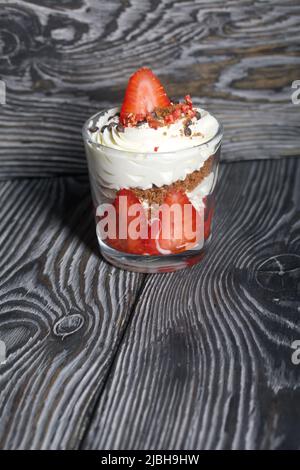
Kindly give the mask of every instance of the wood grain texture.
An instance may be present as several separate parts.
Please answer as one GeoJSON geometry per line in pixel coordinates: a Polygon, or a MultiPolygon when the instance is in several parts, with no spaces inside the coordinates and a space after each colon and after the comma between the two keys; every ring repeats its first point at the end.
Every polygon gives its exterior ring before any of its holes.
{"type": "Polygon", "coordinates": [[[292,82],[300,78],[300,6],[298,1],[231,1],[117,0],[107,2],[95,0],[57,1],[24,1],[8,0],[0,5],[0,78],[6,81],[8,102],[0,108],[0,178],[78,174],[87,171],[81,139],[81,127],[85,119],[98,110],[120,103],[128,77],[138,66],[149,65],[160,75],[172,97],[181,97],[189,91],[197,103],[209,108],[225,124],[224,160],[231,161],[300,155],[299,120],[299,106],[291,104],[292,82]]]}
{"type": "Polygon", "coordinates": [[[0,78],[6,83],[6,105],[0,105],[0,273],[0,338],[8,345],[8,361],[0,366],[0,448],[119,448],[187,449],[192,448],[300,448],[300,367],[292,364],[292,341],[300,339],[299,312],[300,284],[300,159],[222,164],[214,238],[204,262],[188,271],[162,276],[145,276],[115,270],[100,259],[96,246],[81,133],[82,122],[95,111],[120,103],[128,76],[139,66],[148,65],[160,75],[172,97],[181,97],[190,91],[196,103],[209,108],[225,124],[224,161],[300,156],[299,107],[291,104],[291,83],[300,78],[300,5],[298,1],[264,1],[114,0],[107,2],[96,0],[7,0],[0,4],[0,78]]]}
{"type": "Polygon", "coordinates": [[[7,362],[0,365],[0,448],[18,449],[71,448],[78,447],[96,397],[101,391],[111,364],[131,314],[134,303],[143,280],[143,276],[114,269],[103,261],[99,255],[96,245],[88,185],[86,179],[59,178],[35,180],[9,181],[0,183],[0,338],[7,345],[7,362]]]}
{"type": "Polygon", "coordinates": [[[269,449],[300,448],[300,366],[292,364],[292,342],[300,339],[299,307],[300,289],[300,159],[284,159],[275,161],[235,163],[222,166],[213,241],[202,263],[189,270],[165,275],[149,275],[135,310],[130,326],[126,333],[105,389],[98,404],[98,408],[83,444],[84,448],[113,449],[269,449]]]}

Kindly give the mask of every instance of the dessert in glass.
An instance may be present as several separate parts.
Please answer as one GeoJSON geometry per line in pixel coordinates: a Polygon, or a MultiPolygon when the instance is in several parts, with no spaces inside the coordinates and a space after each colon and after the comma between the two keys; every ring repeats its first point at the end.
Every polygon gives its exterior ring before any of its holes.
{"type": "Polygon", "coordinates": [[[158,78],[147,68],[141,68],[130,77],[121,107],[100,112],[91,117],[84,125],[83,134],[89,171],[92,197],[95,209],[96,231],[101,253],[106,260],[120,268],[141,272],[167,272],[191,266],[201,260],[211,238],[211,227],[214,208],[214,191],[217,177],[222,135],[222,127],[215,117],[205,110],[194,106],[190,95],[186,95],[182,102],[171,101],[158,78]]]}

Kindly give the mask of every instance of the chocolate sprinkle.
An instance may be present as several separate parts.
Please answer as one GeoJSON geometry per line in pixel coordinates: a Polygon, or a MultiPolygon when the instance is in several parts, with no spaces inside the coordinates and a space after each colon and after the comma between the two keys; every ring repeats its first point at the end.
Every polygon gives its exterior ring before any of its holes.
{"type": "Polygon", "coordinates": [[[117,123],[116,122],[112,122],[107,126],[109,131],[111,131],[113,127],[117,126],[117,123]]]}
{"type": "Polygon", "coordinates": [[[119,112],[117,113],[116,114],[109,117],[108,120],[109,122],[112,118],[113,119],[117,117],[120,117],[120,113],[119,112]]]}
{"type": "Polygon", "coordinates": [[[118,124],[116,128],[117,131],[121,133],[123,133],[125,131],[124,127],[120,124],[118,124]]]}
{"type": "Polygon", "coordinates": [[[100,129],[96,126],[92,126],[94,127],[90,127],[89,130],[88,128],[89,132],[94,133],[98,131],[100,129]]]}
{"type": "Polygon", "coordinates": [[[199,111],[197,111],[195,115],[195,116],[197,120],[201,119],[201,115],[199,111]]]}
{"type": "Polygon", "coordinates": [[[100,132],[103,133],[104,131],[104,130],[109,126],[105,125],[101,128],[100,132]]]}
{"type": "Polygon", "coordinates": [[[191,136],[192,132],[192,131],[189,127],[185,127],[184,130],[184,135],[187,136],[191,136]]]}

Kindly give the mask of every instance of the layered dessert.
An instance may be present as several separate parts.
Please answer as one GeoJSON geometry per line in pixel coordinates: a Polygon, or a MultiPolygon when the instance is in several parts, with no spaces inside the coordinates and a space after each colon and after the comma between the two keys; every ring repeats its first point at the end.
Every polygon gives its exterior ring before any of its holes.
{"type": "Polygon", "coordinates": [[[86,127],[85,143],[90,175],[93,199],[97,213],[98,235],[104,243],[121,252],[138,255],[153,256],[170,255],[201,248],[210,235],[213,206],[213,191],[217,176],[218,154],[222,135],[219,123],[210,113],[199,107],[194,106],[190,95],[186,95],[180,103],[169,98],[162,84],[149,68],[141,68],[130,77],[122,105],[96,115],[88,123],[86,127]],[[115,228],[110,232],[104,229],[104,220],[108,226],[113,216],[115,220],[115,228]],[[114,209],[108,216],[108,204],[112,205],[114,209]]]}

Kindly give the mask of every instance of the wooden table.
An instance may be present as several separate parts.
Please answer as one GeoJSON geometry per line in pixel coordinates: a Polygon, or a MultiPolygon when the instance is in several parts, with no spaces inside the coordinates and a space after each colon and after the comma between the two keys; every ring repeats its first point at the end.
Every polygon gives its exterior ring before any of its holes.
{"type": "Polygon", "coordinates": [[[7,346],[7,361],[0,366],[0,447],[11,449],[238,449],[300,448],[300,373],[294,341],[300,340],[300,168],[299,105],[291,104],[292,82],[300,78],[300,4],[295,1],[149,1],[132,0],[101,2],[94,0],[12,1],[1,4],[0,29],[0,76],[6,85],[6,105],[0,105],[0,197],[0,338],[7,346]],[[212,245],[203,262],[189,270],[161,275],[136,274],[115,269],[102,260],[97,249],[85,159],[80,130],[84,120],[94,112],[120,102],[128,75],[145,63],[159,74],[172,96],[181,97],[189,91],[197,104],[209,107],[224,124],[225,134],[212,245]]]}

